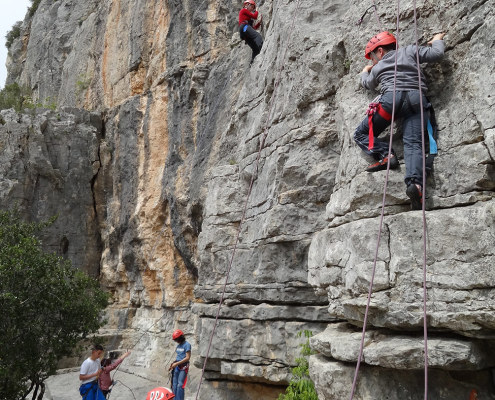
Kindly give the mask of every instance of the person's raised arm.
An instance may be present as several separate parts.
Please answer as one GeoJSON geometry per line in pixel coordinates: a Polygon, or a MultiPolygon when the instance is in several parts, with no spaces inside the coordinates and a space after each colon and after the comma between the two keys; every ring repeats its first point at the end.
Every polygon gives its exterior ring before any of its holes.
{"type": "Polygon", "coordinates": [[[427,43],[430,45],[432,45],[434,41],[440,40],[444,40],[443,39],[446,33],[442,32],[443,33],[438,33],[434,35],[432,39],[427,43]]]}
{"type": "Polygon", "coordinates": [[[445,46],[444,43],[443,38],[445,35],[445,33],[438,33],[433,36],[433,38],[428,42],[429,46],[419,46],[419,59],[420,63],[431,62],[435,62],[439,61],[444,55],[445,46]]]}

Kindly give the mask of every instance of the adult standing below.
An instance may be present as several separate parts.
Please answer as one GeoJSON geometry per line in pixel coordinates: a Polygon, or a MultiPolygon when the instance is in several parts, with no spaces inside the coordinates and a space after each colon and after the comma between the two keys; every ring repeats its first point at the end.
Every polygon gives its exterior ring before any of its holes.
{"type": "Polygon", "coordinates": [[[249,45],[252,50],[252,55],[250,65],[251,65],[254,59],[261,51],[263,44],[263,40],[260,34],[256,30],[261,26],[261,19],[256,23],[259,13],[256,9],[256,4],[254,0],[245,0],[242,8],[239,13],[239,28],[240,38],[245,41],[245,43],[249,45]]]}
{"type": "Polygon", "coordinates": [[[172,386],[172,391],[174,394],[176,400],[184,400],[185,392],[185,387],[187,380],[187,376],[189,368],[189,362],[191,355],[191,345],[186,340],[184,334],[181,330],[178,329],[173,332],[172,339],[178,344],[176,348],[176,361],[171,364],[168,371],[173,371],[172,386]]]}
{"type": "Polygon", "coordinates": [[[101,345],[97,344],[92,349],[91,356],[86,359],[81,365],[79,378],[81,382],[79,390],[83,400],[105,400],[105,397],[98,386],[98,379],[101,373],[101,367],[100,358],[103,354],[104,350],[101,345]]]}
{"type": "Polygon", "coordinates": [[[407,186],[406,193],[411,200],[411,209],[416,210],[422,209],[423,195],[423,164],[421,112],[423,112],[424,133],[426,131],[431,105],[426,97],[427,87],[424,75],[420,72],[421,92],[420,96],[418,77],[418,68],[416,54],[419,53],[419,63],[440,61],[444,54],[444,45],[443,38],[446,33],[438,33],[428,43],[431,47],[410,45],[396,49],[397,45],[396,38],[390,33],[386,31],[378,34],[369,41],[365,49],[365,58],[370,59],[373,63],[364,67],[361,76],[362,86],[370,91],[381,85],[381,95],[377,103],[371,103],[368,112],[368,117],[363,120],[354,133],[354,140],[365,153],[374,157],[376,161],[365,170],[372,172],[386,169],[390,158],[390,168],[395,169],[400,166],[393,148],[388,155],[388,144],[376,138],[391,122],[395,82],[395,116],[401,119],[402,123],[404,150],[404,158],[406,166],[405,182],[407,186]],[[397,58],[397,73],[394,72],[397,58]]]}

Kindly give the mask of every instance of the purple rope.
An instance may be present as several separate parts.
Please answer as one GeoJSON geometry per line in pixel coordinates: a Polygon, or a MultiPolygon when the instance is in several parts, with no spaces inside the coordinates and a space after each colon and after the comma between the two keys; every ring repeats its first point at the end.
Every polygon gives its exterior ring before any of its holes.
{"type": "Polygon", "coordinates": [[[373,0],[374,8],[374,13],[376,17],[378,26],[380,27],[380,31],[383,31],[383,29],[379,18],[377,9],[376,2],[377,1],[373,0]]]}
{"type": "MultiPolygon", "coordinates": [[[[245,219],[248,203],[257,174],[262,150],[263,149],[268,132],[268,126],[272,112],[275,96],[280,80],[281,73],[284,67],[283,61],[285,58],[290,41],[290,36],[289,36],[285,50],[281,59],[282,61],[277,74],[275,81],[273,93],[270,103],[269,110],[263,133],[261,137],[257,156],[255,164],[256,168],[252,175],[241,218],[237,231],[236,238],[226,275],[222,293],[219,303],[213,328],[210,338],[197,390],[195,400],[197,400],[200,392],[209,355],[213,339],[218,322],[221,307],[223,303],[230,273],[239,241],[242,225],[245,219]]],[[[298,0],[294,14],[291,27],[289,29],[290,35],[292,35],[295,20],[300,3],[300,0],[298,0]]]]}
{"type": "MultiPolygon", "coordinates": [[[[357,384],[357,380],[361,363],[363,353],[365,336],[373,285],[376,270],[376,266],[383,225],[385,203],[389,177],[390,165],[390,158],[392,146],[393,134],[393,122],[395,118],[396,94],[397,66],[397,56],[398,52],[396,50],[395,55],[394,77],[393,94],[392,113],[390,129],[390,135],[388,155],[386,178],[384,186],[381,211],[378,235],[374,258],[371,278],[369,288],[366,308],[363,323],[363,327],[358,358],[354,375],[352,387],[350,396],[350,400],[353,400],[357,384]]],[[[397,0],[397,14],[396,31],[397,49],[399,46],[399,6],[400,0],[397,0]]]]}
{"type": "Polygon", "coordinates": [[[424,115],[422,94],[421,77],[419,54],[418,34],[417,27],[417,15],[416,0],[413,0],[414,14],[415,42],[416,40],[416,57],[418,80],[419,93],[420,97],[422,148],[422,166],[423,170],[422,183],[422,212],[423,234],[423,312],[424,356],[424,400],[427,400],[428,396],[428,340],[427,317],[427,299],[426,276],[427,234],[427,229],[425,207],[426,167],[425,158],[425,148],[424,115]]]}

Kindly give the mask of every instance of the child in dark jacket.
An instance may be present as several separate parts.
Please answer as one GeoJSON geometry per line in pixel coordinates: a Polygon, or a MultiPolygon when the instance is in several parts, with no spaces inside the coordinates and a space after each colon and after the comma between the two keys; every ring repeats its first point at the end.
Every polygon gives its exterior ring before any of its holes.
{"type": "MultiPolygon", "coordinates": [[[[422,102],[424,119],[424,132],[426,132],[430,106],[426,97],[427,87],[424,75],[420,73],[421,90],[421,103],[416,58],[416,45],[411,45],[396,49],[397,39],[388,32],[381,32],[369,41],[365,50],[365,58],[370,59],[373,65],[367,65],[363,70],[361,76],[361,85],[370,91],[381,85],[381,95],[377,103],[372,103],[368,111],[368,117],[363,120],[354,133],[354,139],[358,146],[367,154],[375,158],[376,162],[370,165],[366,170],[372,172],[386,169],[390,157],[390,168],[395,169],[400,166],[393,148],[388,155],[388,143],[375,138],[390,125],[394,92],[395,60],[397,52],[397,71],[395,85],[395,117],[401,119],[402,124],[404,148],[404,159],[406,167],[405,182],[407,186],[406,193],[411,200],[411,209],[416,210],[422,209],[423,193],[422,183],[423,169],[423,162],[421,116],[421,106],[422,102]]],[[[444,45],[443,38],[446,33],[440,33],[435,35],[429,43],[431,47],[420,46],[418,50],[420,63],[440,61],[444,54],[444,45]]]]}

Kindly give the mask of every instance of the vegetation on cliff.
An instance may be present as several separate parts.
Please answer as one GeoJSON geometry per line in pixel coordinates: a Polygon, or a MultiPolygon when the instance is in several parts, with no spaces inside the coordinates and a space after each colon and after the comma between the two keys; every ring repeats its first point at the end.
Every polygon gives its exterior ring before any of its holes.
{"type": "Polygon", "coordinates": [[[34,103],[30,89],[26,87],[21,87],[16,83],[6,85],[0,92],[0,110],[9,109],[13,109],[18,112],[22,112],[26,109],[45,108],[56,110],[56,103],[49,98],[42,102],[40,101],[34,103]]]}
{"type": "Polygon", "coordinates": [[[13,43],[15,39],[20,38],[22,21],[18,21],[13,25],[11,30],[5,35],[6,41],[5,46],[9,49],[13,43]]]}
{"type": "Polygon", "coordinates": [[[310,378],[309,373],[309,367],[308,356],[315,353],[310,349],[309,339],[312,335],[312,332],[308,330],[304,330],[303,332],[299,332],[298,336],[304,335],[306,339],[305,343],[301,344],[301,357],[296,359],[297,366],[292,369],[292,378],[286,390],[285,394],[280,394],[278,400],[318,400],[318,396],[314,384],[310,378]]]}
{"type": "Polygon", "coordinates": [[[101,325],[101,312],[107,305],[107,294],[101,290],[97,281],[91,278],[81,271],[72,267],[70,262],[54,254],[43,252],[38,235],[41,230],[53,222],[27,223],[22,221],[17,212],[0,211],[0,308],[2,312],[0,316],[0,400],[16,400],[25,399],[28,395],[34,400],[42,400],[44,392],[44,381],[56,371],[58,361],[63,357],[71,355],[80,340],[97,331],[101,325]]]}

